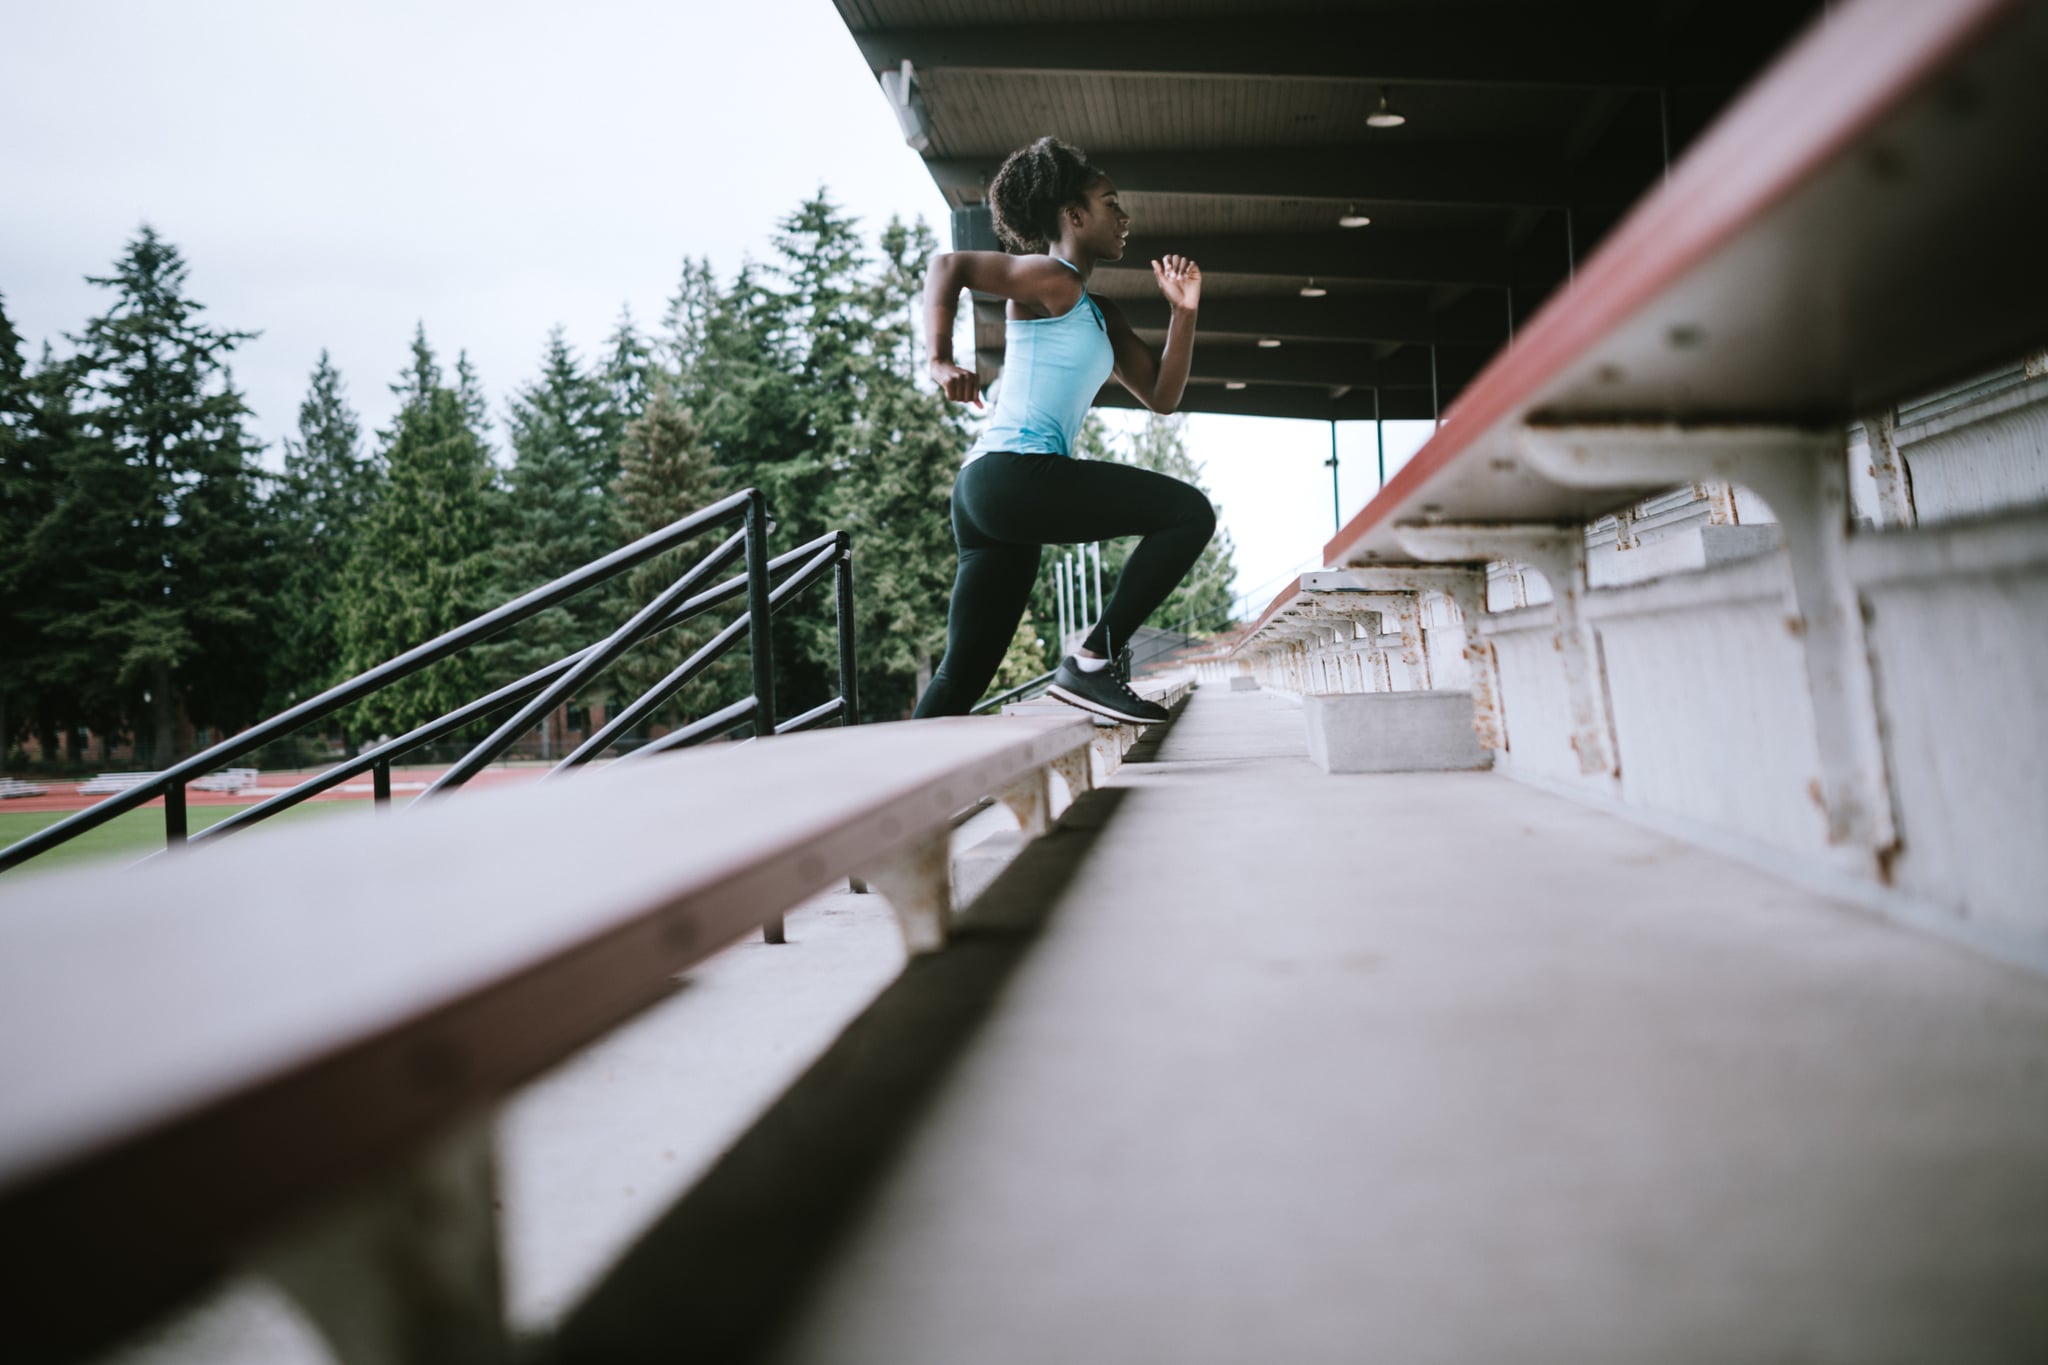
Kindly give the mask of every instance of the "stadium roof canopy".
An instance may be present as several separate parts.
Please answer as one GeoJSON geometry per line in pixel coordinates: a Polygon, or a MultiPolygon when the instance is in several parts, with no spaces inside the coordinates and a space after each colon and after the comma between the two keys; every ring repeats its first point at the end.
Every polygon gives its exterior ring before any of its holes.
{"type": "MultiPolygon", "coordinates": [[[[1199,339],[1184,410],[1340,420],[1431,418],[1455,397],[1718,112],[1823,6],[1816,0],[834,0],[840,13],[954,211],[954,246],[994,249],[985,185],[1008,152],[1048,133],[1078,146],[1115,178],[1134,223],[1126,261],[1097,270],[1094,289],[1119,301],[1143,336],[1163,341],[1166,311],[1151,280],[1150,258],[1173,251],[1196,259],[1205,277],[1199,339]]],[[[976,305],[977,364],[987,380],[1001,367],[1001,304],[976,305]]],[[[1136,405],[1113,383],[1104,404],[1136,405]]]]}

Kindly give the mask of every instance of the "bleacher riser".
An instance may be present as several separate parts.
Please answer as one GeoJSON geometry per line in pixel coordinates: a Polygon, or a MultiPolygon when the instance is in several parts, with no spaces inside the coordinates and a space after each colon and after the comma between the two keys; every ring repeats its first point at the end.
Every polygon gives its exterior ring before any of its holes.
{"type": "Polygon", "coordinates": [[[1350,620],[1327,593],[1299,592],[1239,646],[1234,661],[1282,696],[1471,686],[1470,658],[1482,658],[1500,697],[1495,767],[1508,775],[1658,816],[1827,869],[1932,908],[1960,935],[2008,958],[2048,963],[2048,842],[2048,785],[2028,756],[2048,752],[2048,722],[2034,703],[2048,666],[2048,459],[2048,389],[2029,367],[1911,407],[1879,442],[1895,451],[1907,501],[1883,484],[1887,455],[1859,425],[1844,442],[1855,531],[1842,548],[1846,591],[1860,610],[1852,665],[1866,660],[1881,784],[1889,798],[1868,835],[1830,830],[1823,722],[1791,558],[1765,504],[1746,488],[1693,486],[1639,504],[1626,549],[1617,517],[1584,527],[1586,585],[1577,596],[1576,619],[1593,662],[1592,701],[1610,761],[1589,765],[1576,718],[1558,605],[1545,575],[1529,563],[1501,560],[1488,565],[1479,651],[1470,652],[1465,613],[1446,592],[1418,591],[1408,599],[1422,644],[1420,667],[1403,668],[1404,635],[1374,632],[1363,613],[1350,620]],[[1636,578],[1628,560],[1690,542],[1680,570],[1636,578]],[[1939,504],[1915,516],[1925,469],[1939,504]]]}

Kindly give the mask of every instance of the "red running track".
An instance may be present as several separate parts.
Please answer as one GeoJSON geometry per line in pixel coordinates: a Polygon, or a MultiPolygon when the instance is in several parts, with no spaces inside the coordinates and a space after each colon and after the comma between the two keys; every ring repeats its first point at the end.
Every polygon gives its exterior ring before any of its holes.
{"type": "MultiPolygon", "coordinates": [[[[187,806],[248,806],[287,790],[320,771],[316,769],[292,772],[265,772],[254,787],[237,792],[218,792],[187,789],[187,806]]],[[[50,788],[44,796],[11,798],[0,802],[0,812],[71,812],[91,807],[111,794],[81,795],[78,782],[35,781],[50,788]]],[[[538,764],[513,767],[492,767],[480,773],[466,785],[470,788],[512,785],[539,779],[549,768],[538,764]]],[[[445,765],[394,768],[393,773],[393,796],[398,802],[418,793],[447,769],[445,765]]],[[[369,800],[372,794],[371,777],[365,775],[307,799],[315,802],[369,800]]],[[[136,809],[161,809],[163,802],[159,797],[136,809]]]]}

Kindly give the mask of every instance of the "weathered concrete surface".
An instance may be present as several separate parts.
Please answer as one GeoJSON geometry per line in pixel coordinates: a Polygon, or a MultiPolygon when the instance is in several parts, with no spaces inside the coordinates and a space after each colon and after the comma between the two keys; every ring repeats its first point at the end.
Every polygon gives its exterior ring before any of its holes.
{"type": "MultiPolygon", "coordinates": [[[[671,1206],[901,971],[905,952],[890,909],[879,895],[851,895],[843,888],[814,899],[787,916],[788,944],[769,947],[756,933],[678,979],[676,993],[563,1063],[502,1109],[498,1132],[507,1299],[516,1334],[544,1333],[605,1274],[611,1263],[671,1206]]],[[[244,1276],[103,1358],[101,1365],[328,1365],[334,1358],[290,1300],[259,1277],[244,1276]]]]}
{"type": "Polygon", "coordinates": [[[1470,692],[1434,690],[1404,692],[1309,694],[1302,699],[1308,753],[1317,766],[1330,773],[1469,771],[1490,767],[1491,754],[1479,746],[1474,729],[1470,692]]]}
{"type": "Polygon", "coordinates": [[[978,906],[979,929],[909,969],[616,1271],[561,1338],[564,1360],[772,1359],[784,1362],[1438,1362],[2019,1361],[2048,1355],[2048,987],[1628,823],[1489,774],[1322,775],[1303,753],[1300,710],[1271,696],[1205,689],[1166,736],[1019,857],[978,906]]]}

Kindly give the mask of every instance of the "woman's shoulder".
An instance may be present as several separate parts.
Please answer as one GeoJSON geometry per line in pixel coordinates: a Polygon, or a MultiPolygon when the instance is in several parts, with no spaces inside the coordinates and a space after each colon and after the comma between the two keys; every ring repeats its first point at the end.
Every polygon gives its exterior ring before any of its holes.
{"type": "Polygon", "coordinates": [[[1086,298],[1092,298],[1077,272],[1061,258],[1048,254],[1019,256],[1014,259],[1019,272],[1031,281],[1032,287],[1028,297],[1012,295],[1007,315],[1011,321],[1042,321],[1066,316],[1086,298]]]}

